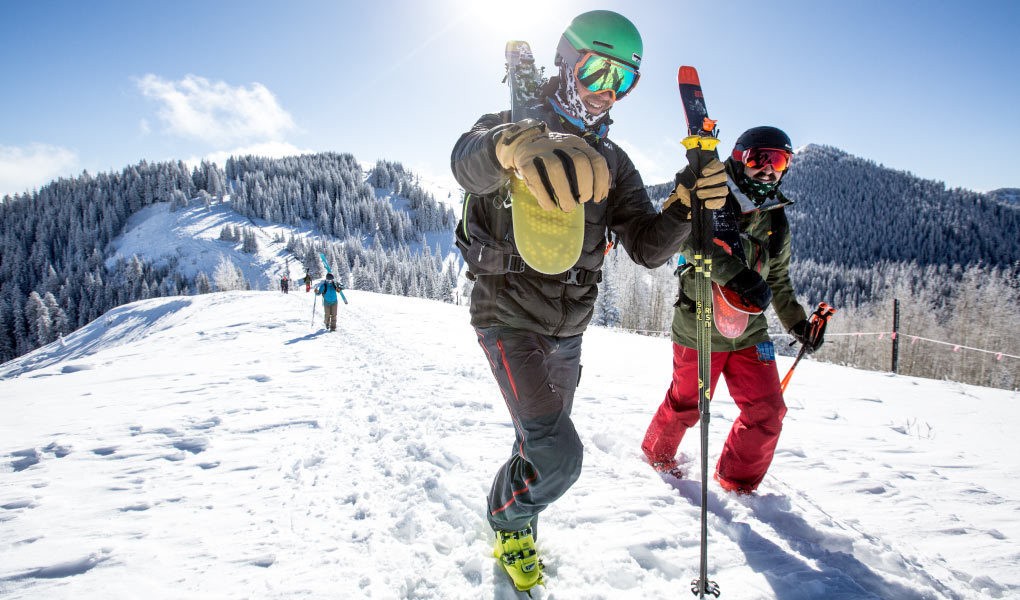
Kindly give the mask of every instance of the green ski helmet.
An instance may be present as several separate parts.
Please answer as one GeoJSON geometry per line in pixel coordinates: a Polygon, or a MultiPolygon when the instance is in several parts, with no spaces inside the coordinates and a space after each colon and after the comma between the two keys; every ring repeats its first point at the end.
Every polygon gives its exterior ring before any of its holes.
{"type": "Polygon", "coordinates": [[[615,59],[636,69],[640,68],[643,46],[640,34],[632,22],[616,12],[605,10],[596,10],[581,14],[574,18],[562,35],[557,50],[557,65],[561,62],[572,67],[585,52],[590,51],[615,59]]]}

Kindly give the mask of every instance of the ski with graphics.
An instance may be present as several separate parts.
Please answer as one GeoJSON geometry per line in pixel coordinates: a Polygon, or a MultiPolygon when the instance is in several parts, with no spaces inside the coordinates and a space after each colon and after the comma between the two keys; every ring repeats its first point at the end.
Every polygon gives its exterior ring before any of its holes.
{"type": "MultiPolygon", "coordinates": [[[[725,287],[712,282],[712,312],[714,325],[720,334],[728,338],[737,338],[744,332],[749,322],[750,316],[761,313],[760,307],[750,306],[734,292],[725,287]]],[[[694,136],[703,131],[717,136],[718,132],[714,131],[715,121],[709,119],[699,78],[696,69],[687,66],[679,68],[678,77],[678,86],[688,124],[689,135],[694,136]]],[[[720,218],[720,212],[711,211],[711,240],[729,253],[746,263],[743,246],[738,225],[735,221],[720,218]]]]}
{"type": "MultiPolygon", "coordinates": [[[[332,273],[331,268],[326,258],[325,254],[320,252],[319,255],[321,261],[328,275],[332,273]]],[[[347,298],[343,293],[343,289],[345,289],[342,284],[338,283],[337,287],[337,291],[340,297],[345,305],[349,304],[347,298]]],[[[313,312],[313,319],[314,317],[314,310],[313,312]]]]}
{"type": "MultiPolygon", "coordinates": [[[[543,209],[536,197],[527,187],[521,174],[516,173],[509,180],[513,231],[517,247],[524,262],[536,270],[548,274],[557,274],[567,271],[577,262],[582,250],[585,222],[583,205],[568,211],[543,209]]],[[[538,101],[538,91],[545,82],[536,68],[534,58],[528,42],[512,40],[507,42],[505,52],[507,71],[506,78],[511,90],[511,118],[515,122],[530,116],[530,110],[538,101]]]]}

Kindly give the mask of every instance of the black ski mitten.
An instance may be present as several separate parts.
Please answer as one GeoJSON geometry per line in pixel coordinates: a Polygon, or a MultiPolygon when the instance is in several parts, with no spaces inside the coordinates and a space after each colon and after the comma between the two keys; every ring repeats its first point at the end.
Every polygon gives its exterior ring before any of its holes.
{"type": "Polygon", "coordinates": [[[794,325],[790,330],[790,334],[794,337],[796,341],[802,344],[808,354],[813,353],[823,345],[824,341],[824,325],[820,327],[814,327],[806,318],[794,325]]]}
{"type": "Polygon", "coordinates": [[[745,267],[724,286],[737,294],[745,304],[763,311],[768,307],[772,299],[772,292],[770,288],[757,272],[745,267]]]}

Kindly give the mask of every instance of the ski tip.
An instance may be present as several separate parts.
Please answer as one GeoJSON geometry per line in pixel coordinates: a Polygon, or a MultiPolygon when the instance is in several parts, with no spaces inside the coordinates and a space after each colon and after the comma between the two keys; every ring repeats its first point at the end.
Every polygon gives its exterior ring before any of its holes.
{"type": "Polygon", "coordinates": [[[700,79],[696,68],[692,66],[680,66],[678,72],[678,84],[691,84],[700,86],[700,79]]]}
{"type": "Polygon", "coordinates": [[[505,48],[505,54],[508,56],[512,54],[518,54],[531,55],[530,45],[527,41],[519,40],[507,40],[505,48]]]}

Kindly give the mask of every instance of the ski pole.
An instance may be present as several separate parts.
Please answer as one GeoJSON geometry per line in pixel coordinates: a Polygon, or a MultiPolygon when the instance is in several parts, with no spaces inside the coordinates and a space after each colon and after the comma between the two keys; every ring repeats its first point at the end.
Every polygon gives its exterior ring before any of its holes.
{"type": "MultiPolygon", "coordinates": [[[[824,331],[828,322],[837,310],[824,302],[820,302],[816,310],[812,313],[807,334],[809,340],[819,337],[824,331]]],[[[794,370],[806,352],[807,348],[807,344],[802,344],[793,364],[781,382],[781,392],[785,391],[792,377],[794,370]]]]}
{"type": "MultiPolygon", "coordinates": [[[[713,325],[711,284],[713,223],[712,212],[694,192],[691,196],[692,245],[694,254],[696,321],[696,335],[701,446],[701,546],[699,578],[692,581],[690,591],[699,598],[704,598],[707,594],[719,597],[719,586],[708,578],[708,532],[707,515],[708,493],[708,429],[710,418],[712,329],[713,325]]],[[[696,176],[702,172],[704,166],[719,156],[716,150],[718,143],[716,122],[708,117],[697,72],[694,67],[681,66],[678,71],[678,83],[688,128],[688,136],[682,140],[690,168],[696,176]]]]}
{"type": "Polygon", "coordinates": [[[315,313],[317,305],[317,300],[318,294],[316,293],[317,294],[313,296],[313,308],[312,313],[311,322],[310,326],[314,329],[315,325],[314,318],[315,320],[315,313]]]}
{"type": "Polygon", "coordinates": [[[802,345],[791,367],[787,373],[784,377],[781,383],[781,391],[785,393],[785,391],[793,374],[794,370],[799,362],[805,353],[807,347],[802,345]]]}

